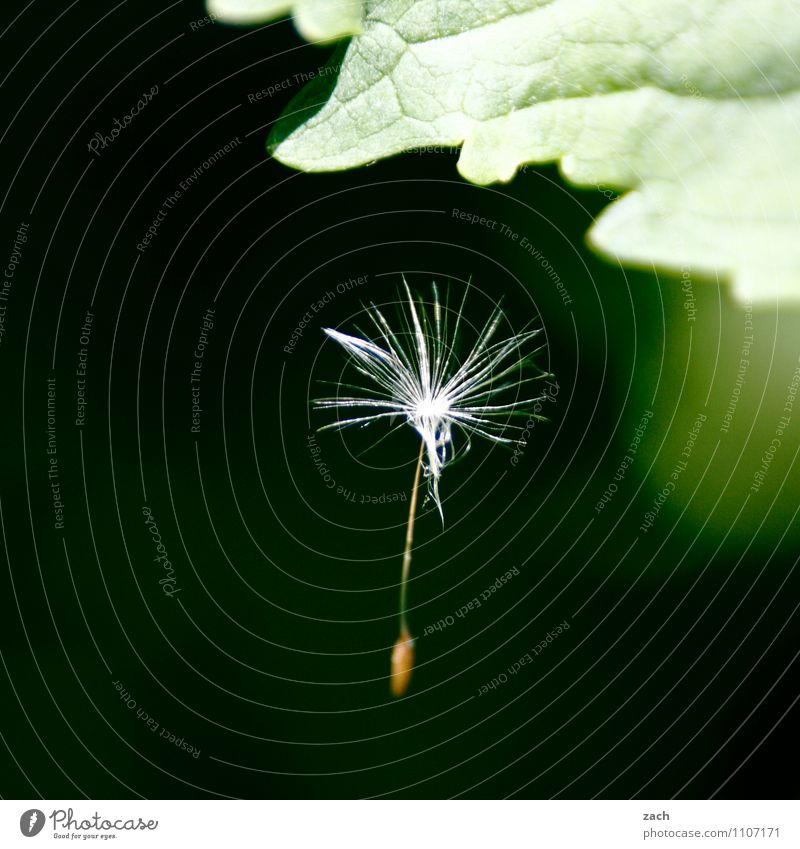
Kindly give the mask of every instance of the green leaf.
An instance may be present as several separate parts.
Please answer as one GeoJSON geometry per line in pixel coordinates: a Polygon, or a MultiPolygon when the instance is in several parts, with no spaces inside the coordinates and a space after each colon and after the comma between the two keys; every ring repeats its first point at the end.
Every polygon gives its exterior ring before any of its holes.
{"type": "Polygon", "coordinates": [[[361,34],[352,39],[329,102],[289,132],[279,129],[271,141],[274,156],[290,166],[312,171],[350,168],[421,145],[463,145],[458,168],[466,178],[480,184],[510,180],[522,163],[558,161],[565,176],[576,184],[629,191],[607,208],[589,232],[590,242],[603,252],[621,261],[728,277],[744,300],[800,295],[800,31],[799,0],[544,0],[367,0],[361,34]]]}
{"type": "Polygon", "coordinates": [[[327,41],[358,33],[361,29],[362,0],[230,0],[229,0],[208,0],[207,7],[210,16],[224,23],[241,24],[262,23],[293,12],[298,31],[309,41],[327,41]]]}

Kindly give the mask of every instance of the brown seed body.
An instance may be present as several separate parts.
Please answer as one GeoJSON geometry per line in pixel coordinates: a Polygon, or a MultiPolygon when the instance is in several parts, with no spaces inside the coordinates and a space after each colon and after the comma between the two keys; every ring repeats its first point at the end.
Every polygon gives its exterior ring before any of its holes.
{"type": "Polygon", "coordinates": [[[391,657],[391,676],[390,683],[392,695],[396,697],[403,696],[408,688],[414,665],[414,640],[404,627],[394,645],[391,657]]]}

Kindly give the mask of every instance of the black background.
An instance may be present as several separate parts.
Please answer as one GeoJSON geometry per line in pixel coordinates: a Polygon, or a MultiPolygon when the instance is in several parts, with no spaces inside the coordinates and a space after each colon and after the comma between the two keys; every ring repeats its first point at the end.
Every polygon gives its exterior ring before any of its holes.
{"type": "Polygon", "coordinates": [[[554,166],[529,167],[506,187],[476,188],[458,177],[455,151],[412,153],[350,172],[319,175],[295,173],[269,158],[264,143],[276,119],[301,87],[293,76],[320,68],[333,49],[304,44],[288,21],[251,29],[197,24],[206,14],[200,3],[79,3],[35,3],[6,16],[3,160],[6,175],[0,241],[9,256],[21,221],[30,225],[8,304],[0,357],[3,386],[1,511],[3,532],[0,793],[13,798],[244,797],[794,797],[797,711],[797,421],[792,422],[761,493],[747,494],[798,362],[797,316],[763,306],[755,310],[753,360],[729,434],[719,429],[736,381],[745,312],[722,285],[690,277],[697,321],[689,321],[680,277],[620,269],[588,250],[583,235],[608,198],[566,186],[554,166]],[[432,509],[419,518],[409,599],[418,663],[408,697],[391,700],[387,677],[407,503],[362,503],[360,497],[409,492],[418,446],[410,427],[365,452],[381,433],[317,434],[328,472],[357,502],[326,488],[308,449],[307,437],[325,420],[307,402],[342,374],[343,356],[321,333],[322,326],[349,328],[366,301],[394,301],[401,272],[424,295],[432,280],[458,294],[472,280],[465,318],[478,325],[501,295],[511,329],[540,320],[548,345],[539,362],[557,375],[558,391],[515,468],[504,449],[481,443],[442,477],[445,527],[432,509]],[[56,435],[66,526],[56,530],[47,473],[47,378],[56,378],[56,435]],[[700,411],[707,416],[685,474],[648,533],[639,526],[670,474],[700,411]],[[203,315],[212,306],[216,317],[201,371],[202,432],[192,433],[190,375],[203,315]],[[241,140],[182,194],[143,253],[136,248],[167,197],[202,163],[236,137],[241,140]],[[569,292],[566,305],[550,272],[509,237],[453,216],[455,208],[501,222],[536,246],[569,292]],[[142,510],[151,509],[173,564],[179,594],[165,597],[142,510]],[[605,510],[595,510],[647,409],[654,413],[634,462],[605,510]],[[159,93],[98,157],[86,147],[155,84],[159,93]],[[565,620],[570,624],[534,661],[489,693],[478,692],[565,620]],[[74,425],[78,352],[88,349],[86,425],[74,425]],[[290,355],[283,350],[304,312],[329,290],[336,295],[312,320],[290,355]],[[512,568],[519,573],[468,616],[453,614],[512,568]],[[79,342],[87,309],[95,315],[89,345],[79,342]],[[365,275],[368,281],[351,292],[336,292],[337,284],[365,275]],[[247,96],[286,80],[289,85],[253,103],[247,96]],[[176,736],[177,745],[148,729],[147,716],[176,736]],[[424,637],[425,629],[450,615],[453,624],[424,637]]]}

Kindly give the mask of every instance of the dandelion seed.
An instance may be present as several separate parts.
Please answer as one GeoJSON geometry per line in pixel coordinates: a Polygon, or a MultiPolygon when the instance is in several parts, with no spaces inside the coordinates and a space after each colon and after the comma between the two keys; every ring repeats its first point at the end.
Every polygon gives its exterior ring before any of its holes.
{"type": "Polygon", "coordinates": [[[314,407],[347,413],[319,430],[365,427],[384,420],[393,423],[398,416],[414,428],[421,440],[410,505],[402,569],[399,612],[400,634],[392,652],[392,693],[399,696],[406,692],[414,662],[413,641],[406,620],[406,602],[418,491],[424,474],[428,493],[444,522],[439,486],[444,469],[456,458],[456,439],[463,440],[459,455],[469,450],[473,436],[482,437],[494,443],[509,445],[519,442],[513,435],[525,429],[510,422],[514,416],[544,419],[531,410],[544,396],[520,397],[522,386],[551,375],[535,367],[533,376],[526,376],[525,368],[533,366],[532,358],[539,350],[526,350],[542,328],[526,329],[500,341],[493,341],[504,317],[500,306],[494,308],[468,354],[459,362],[456,351],[463,330],[462,322],[467,290],[455,315],[453,330],[449,332],[449,310],[441,305],[436,284],[432,284],[433,303],[415,300],[404,278],[404,295],[399,313],[404,330],[397,334],[377,306],[371,303],[367,313],[376,330],[372,338],[351,335],[326,327],[324,332],[345,349],[356,371],[368,382],[354,388],[358,394],[316,399],[314,407]]]}
{"type": "Polygon", "coordinates": [[[414,663],[414,641],[409,632],[402,625],[400,633],[393,647],[391,659],[390,688],[394,696],[402,696],[408,688],[414,663]]]}

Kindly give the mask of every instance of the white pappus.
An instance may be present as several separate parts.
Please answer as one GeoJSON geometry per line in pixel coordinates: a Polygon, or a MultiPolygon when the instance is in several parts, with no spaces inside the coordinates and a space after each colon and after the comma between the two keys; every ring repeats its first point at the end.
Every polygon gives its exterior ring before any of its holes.
{"type": "Polygon", "coordinates": [[[315,408],[343,411],[347,414],[319,430],[366,425],[400,416],[417,431],[423,442],[423,469],[431,496],[443,518],[439,484],[443,470],[456,456],[454,430],[464,437],[463,451],[469,450],[472,436],[479,436],[496,443],[517,444],[514,432],[524,430],[510,421],[515,415],[544,419],[531,411],[544,396],[520,397],[523,384],[553,376],[533,365],[532,357],[542,349],[526,350],[542,329],[525,329],[500,341],[492,341],[505,317],[500,306],[495,306],[466,356],[460,360],[455,346],[459,345],[468,288],[453,319],[447,306],[441,304],[436,284],[432,283],[432,302],[427,304],[420,298],[414,299],[405,278],[398,312],[403,329],[396,333],[374,302],[365,310],[377,331],[370,337],[350,335],[328,327],[323,331],[344,348],[357,372],[368,380],[363,386],[346,385],[358,394],[315,399],[315,408]],[[526,368],[534,368],[535,374],[526,373],[526,368]]]}

